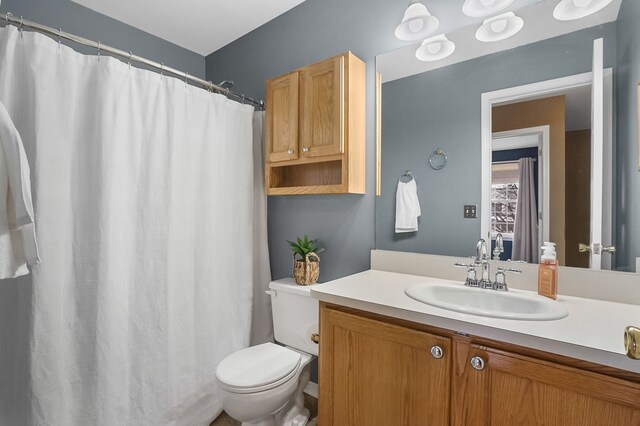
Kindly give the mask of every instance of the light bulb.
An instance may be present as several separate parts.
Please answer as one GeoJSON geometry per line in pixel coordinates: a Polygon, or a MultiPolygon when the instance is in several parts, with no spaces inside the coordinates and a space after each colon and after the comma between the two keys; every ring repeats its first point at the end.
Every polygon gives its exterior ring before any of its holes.
{"type": "Polygon", "coordinates": [[[432,55],[435,55],[441,51],[442,49],[442,43],[436,42],[428,45],[427,44],[427,48],[428,52],[432,55]]]}
{"type": "Polygon", "coordinates": [[[589,6],[592,0],[573,0],[573,2],[576,7],[583,8],[589,6]]]}
{"type": "Polygon", "coordinates": [[[476,30],[476,37],[479,41],[486,42],[494,42],[504,40],[513,36],[523,29],[524,25],[524,20],[520,17],[516,16],[512,11],[504,14],[493,17],[484,21],[483,25],[476,30]]]}
{"type": "Polygon", "coordinates": [[[434,33],[437,29],[439,25],[439,20],[431,15],[426,7],[420,2],[413,2],[408,7],[405,12],[401,23],[396,27],[395,34],[398,39],[405,41],[414,41],[423,39],[434,33]]]}
{"type": "Polygon", "coordinates": [[[496,14],[508,7],[514,0],[465,0],[462,10],[465,15],[472,17],[484,17],[496,14]]]}
{"type": "Polygon", "coordinates": [[[455,52],[455,44],[449,40],[445,35],[440,35],[424,40],[421,45],[417,50],[415,54],[416,58],[422,61],[431,62],[441,60],[446,58],[455,52]]]}
{"type": "Polygon", "coordinates": [[[490,24],[490,27],[493,32],[497,34],[502,32],[507,28],[508,22],[504,19],[496,21],[495,21],[490,24]]]}
{"type": "Polygon", "coordinates": [[[424,26],[424,24],[422,20],[418,19],[414,19],[414,20],[409,21],[408,25],[411,32],[415,33],[419,31],[421,31],[424,26]]]}

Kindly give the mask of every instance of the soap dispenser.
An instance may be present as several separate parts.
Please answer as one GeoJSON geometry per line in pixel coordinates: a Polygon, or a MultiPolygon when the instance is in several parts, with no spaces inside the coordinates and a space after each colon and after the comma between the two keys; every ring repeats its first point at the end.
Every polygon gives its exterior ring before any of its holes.
{"type": "Polygon", "coordinates": [[[543,252],[539,266],[538,277],[538,294],[555,300],[557,297],[557,289],[558,273],[555,243],[549,242],[545,242],[542,248],[543,252]]]}

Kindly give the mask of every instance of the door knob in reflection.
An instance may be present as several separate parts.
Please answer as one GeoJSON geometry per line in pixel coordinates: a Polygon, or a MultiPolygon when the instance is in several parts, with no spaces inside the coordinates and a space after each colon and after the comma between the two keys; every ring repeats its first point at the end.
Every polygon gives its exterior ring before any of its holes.
{"type": "Polygon", "coordinates": [[[600,255],[603,253],[616,254],[616,246],[605,246],[600,243],[584,244],[586,243],[578,243],[579,252],[592,252],[596,255],[600,255]]]}

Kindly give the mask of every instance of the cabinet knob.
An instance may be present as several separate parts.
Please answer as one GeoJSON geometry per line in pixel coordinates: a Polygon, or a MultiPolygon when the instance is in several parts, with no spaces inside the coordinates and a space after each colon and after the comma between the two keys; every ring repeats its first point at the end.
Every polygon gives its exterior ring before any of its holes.
{"type": "Polygon", "coordinates": [[[430,351],[433,358],[437,359],[441,359],[444,355],[443,349],[439,346],[435,345],[436,346],[432,346],[430,351]]]}
{"type": "Polygon", "coordinates": [[[313,343],[319,344],[319,335],[318,333],[314,333],[312,334],[311,334],[310,338],[313,343]]]}
{"type": "Polygon", "coordinates": [[[480,357],[479,356],[475,356],[473,357],[472,357],[470,362],[472,367],[476,370],[480,371],[484,369],[485,365],[485,361],[480,357]]]}
{"type": "Polygon", "coordinates": [[[290,155],[292,155],[294,152],[294,150],[292,149],[288,149],[287,153],[290,155]]]}
{"type": "Polygon", "coordinates": [[[627,356],[632,359],[640,360],[640,328],[630,326],[625,329],[624,338],[625,348],[627,356]]]}
{"type": "Polygon", "coordinates": [[[303,152],[307,153],[308,151],[309,153],[309,149],[308,147],[304,147],[302,148],[303,152]]]}

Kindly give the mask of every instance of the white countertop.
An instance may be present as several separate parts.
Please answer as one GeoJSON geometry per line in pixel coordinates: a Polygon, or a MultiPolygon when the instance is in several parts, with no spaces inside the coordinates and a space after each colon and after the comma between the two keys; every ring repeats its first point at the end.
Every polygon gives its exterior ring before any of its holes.
{"type": "MultiPolygon", "coordinates": [[[[623,337],[625,327],[640,323],[640,306],[599,300],[559,295],[557,300],[567,308],[569,315],[563,319],[551,321],[529,321],[498,319],[460,313],[431,306],[412,299],[404,293],[405,288],[414,284],[428,282],[462,286],[462,282],[376,270],[370,270],[316,286],[311,290],[312,296],[318,300],[455,331],[506,342],[640,373],[640,362],[629,359],[625,355],[623,337]]],[[[512,292],[533,294],[527,291],[511,289],[512,292]]]]}

